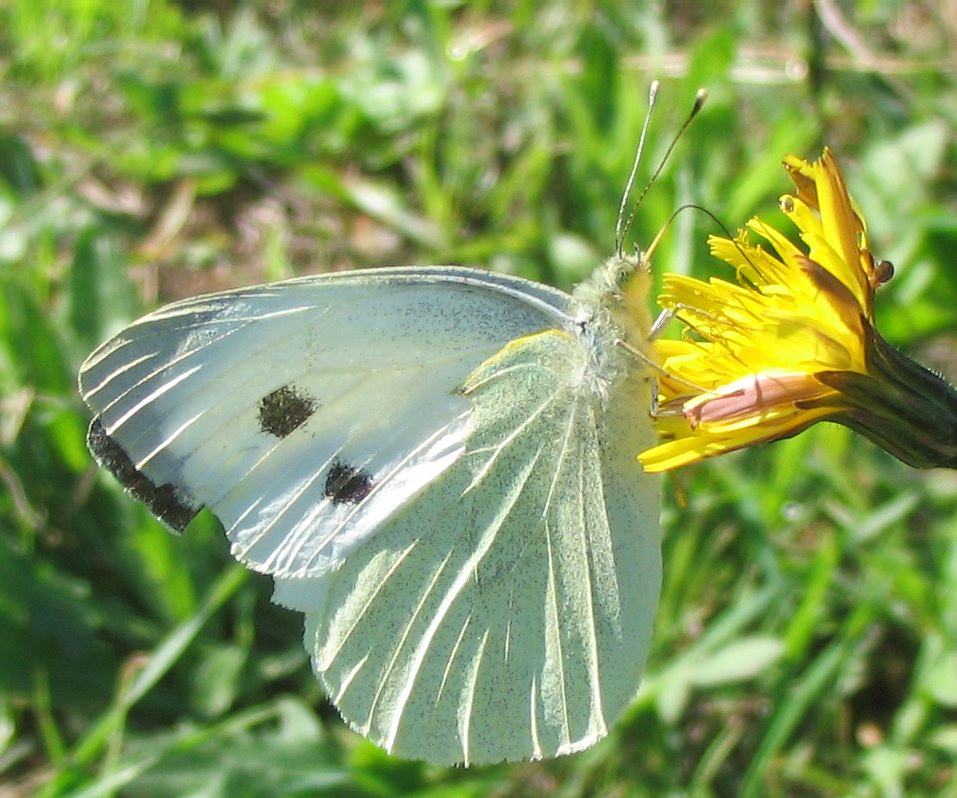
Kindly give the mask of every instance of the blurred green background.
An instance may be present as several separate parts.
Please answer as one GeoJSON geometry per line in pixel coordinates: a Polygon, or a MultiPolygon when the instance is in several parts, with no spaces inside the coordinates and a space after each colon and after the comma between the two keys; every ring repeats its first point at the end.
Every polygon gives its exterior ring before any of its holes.
{"type": "MultiPolygon", "coordinates": [[[[615,215],[653,77],[664,82],[641,183],[703,84],[711,99],[638,211],[633,240],[647,243],[680,203],[699,202],[733,229],[757,211],[782,224],[775,198],[790,186],[778,162],[788,152],[814,158],[826,142],[835,149],[869,222],[874,251],[897,265],[897,275],[879,295],[878,324],[888,339],[953,378],[957,375],[955,161],[957,9],[944,2],[474,2],[323,3],[142,0],[3,0],[0,11],[0,796],[479,796],[957,795],[957,478],[951,472],[915,472],[841,428],[823,424],[794,439],[679,471],[665,481],[665,584],[645,688],[609,739],[587,752],[557,761],[466,770],[393,760],[345,729],[313,679],[301,646],[300,616],[269,604],[270,583],[233,565],[216,522],[201,516],[180,539],[168,534],[91,463],[83,442],[88,417],[74,390],[75,369],[96,344],[146,309],[189,294],[306,273],[384,264],[468,262],[569,287],[612,251],[615,215]]],[[[656,255],[656,270],[723,274],[703,244],[716,225],[702,213],[685,212],[675,222],[656,255]]]]}

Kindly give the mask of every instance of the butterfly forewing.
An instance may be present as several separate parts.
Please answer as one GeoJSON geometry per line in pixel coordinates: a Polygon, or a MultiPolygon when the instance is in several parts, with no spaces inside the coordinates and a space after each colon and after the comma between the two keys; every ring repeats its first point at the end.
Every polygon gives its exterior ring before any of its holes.
{"type": "Polygon", "coordinates": [[[89,440],[97,458],[169,525],[180,530],[201,507],[208,506],[224,524],[237,557],[254,568],[279,576],[310,576],[334,566],[392,512],[460,455],[468,424],[469,401],[456,391],[469,372],[511,339],[563,322],[564,294],[518,279],[467,269],[402,269],[296,280],[182,301],[143,318],[90,355],[80,373],[80,392],[96,413],[89,440]]]}

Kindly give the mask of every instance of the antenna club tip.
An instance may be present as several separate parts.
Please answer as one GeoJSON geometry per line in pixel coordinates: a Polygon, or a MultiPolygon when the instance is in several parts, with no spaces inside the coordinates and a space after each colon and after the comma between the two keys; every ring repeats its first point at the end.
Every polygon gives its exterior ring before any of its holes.
{"type": "Polygon", "coordinates": [[[699,88],[696,94],[693,106],[692,115],[697,113],[701,110],[709,95],[709,91],[705,88],[699,88]]]}
{"type": "Polygon", "coordinates": [[[653,103],[659,91],[660,85],[660,81],[656,79],[651,82],[649,89],[649,101],[653,103]]]}

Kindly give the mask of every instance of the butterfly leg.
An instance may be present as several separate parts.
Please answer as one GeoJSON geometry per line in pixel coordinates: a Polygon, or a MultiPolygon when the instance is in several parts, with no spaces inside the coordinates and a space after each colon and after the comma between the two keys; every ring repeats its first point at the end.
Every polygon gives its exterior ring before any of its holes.
{"type": "MultiPolygon", "coordinates": [[[[622,347],[626,352],[652,371],[658,375],[663,376],[686,386],[699,393],[711,393],[708,389],[677,377],[657,363],[649,356],[622,339],[616,339],[615,344],[622,347]]],[[[647,341],[654,342],[660,338],[670,321],[675,318],[682,309],[683,305],[678,305],[661,310],[650,328],[647,341]]],[[[658,379],[654,377],[649,413],[652,419],[682,414],[681,402],[675,403],[673,399],[669,404],[675,405],[671,408],[662,408],[659,403],[658,379]]]]}
{"type": "Polygon", "coordinates": [[[659,339],[670,321],[677,315],[678,308],[667,308],[660,311],[657,317],[651,326],[648,337],[648,341],[654,341],[659,339]]]}

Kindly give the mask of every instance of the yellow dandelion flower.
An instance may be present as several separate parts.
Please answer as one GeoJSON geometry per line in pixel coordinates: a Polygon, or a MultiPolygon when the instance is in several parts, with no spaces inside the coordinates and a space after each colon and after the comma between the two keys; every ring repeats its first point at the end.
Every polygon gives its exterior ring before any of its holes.
{"type": "Polygon", "coordinates": [[[686,325],[682,340],[655,342],[655,354],[662,367],[656,423],[662,442],[638,457],[647,471],[662,471],[758,443],[792,436],[823,418],[842,423],[869,437],[905,462],[918,467],[957,466],[957,392],[941,378],[905,357],[881,338],[874,325],[873,291],[894,273],[889,262],[875,260],[868,247],[863,215],[849,196],[836,158],[827,148],[820,159],[811,163],[789,155],[783,163],[797,190],[780,198],[781,209],[798,228],[803,248],[757,217],[746,226],[767,244],[753,243],[745,230],[734,239],[710,237],[711,253],[735,267],[737,282],[713,278],[706,282],[681,275],[667,274],[659,303],[686,325]]]}

